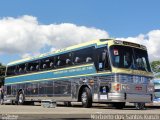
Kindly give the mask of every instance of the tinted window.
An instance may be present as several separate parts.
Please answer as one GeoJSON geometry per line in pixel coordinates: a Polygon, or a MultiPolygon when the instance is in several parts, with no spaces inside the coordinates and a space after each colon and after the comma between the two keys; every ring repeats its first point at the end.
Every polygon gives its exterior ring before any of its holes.
{"type": "Polygon", "coordinates": [[[151,72],[151,71],[148,58],[147,51],[135,48],[124,46],[118,46],[114,45],[116,46],[112,46],[110,47],[111,55],[112,63],[114,67],[121,68],[127,68],[132,69],[141,70],[149,72],[151,72]]]}
{"type": "Polygon", "coordinates": [[[75,61],[72,61],[76,64],[82,63],[86,63],[93,62],[93,51],[94,51],[93,47],[89,47],[91,48],[87,48],[79,50],[74,52],[74,55],[73,60],[75,61]]]}
{"type": "Polygon", "coordinates": [[[56,62],[54,63],[56,63],[55,66],[57,67],[68,66],[72,65],[72,53],[69,53],[65,54],[59,55],[54,58],[56,58],[56,62]]]}
{"type": "Polygon", "coordinates": [[[15,75],[16,73],[16,66],[11,66],[7,68],[7,76],[15,75]]]}
{"type": "Polygon", "coordinates": [[[42,70],[49,69],[53,69],[55,67],[54,64],[54,57],[50,57],[48,58],[42,59],[40,65],[40,69],[42,70]]]}
{"type": "Polygon", "coordinates": [[[33,71],[38,71],[40,67],[40,61],[38,59],[37,61],[33,61],[28,63],[28,71],[32,72],[33,71]]]}
{"type": "Polygon", "coordinates": [[[111,56],[112,60],[113,66],[120,68],[131,68],[131,65],[133,65],[133,54],[132,49],[131,47],[117,46],[112,46],[111,49],[111,54],[112,58],[111,56]]]}
{"type": "Polygon", "coordinates": [[[151,71],[148,58],[147,51],[142,50],[138,49],[134,49],[135,57],[135,59],[136,69],[145,71],[150,72],[151,72],[151,71]]]}
{"type": "Polygon", "coordinates": [[[102,47],[104,48],[99,48],[95,51],[98,51],[96,52],[97,56],[96,55],[97,60],[95,64],[96,64],[96,68],[99,70],[110,70],[110,65],[108,57],[108,51],[107,47],[102,47]]]}

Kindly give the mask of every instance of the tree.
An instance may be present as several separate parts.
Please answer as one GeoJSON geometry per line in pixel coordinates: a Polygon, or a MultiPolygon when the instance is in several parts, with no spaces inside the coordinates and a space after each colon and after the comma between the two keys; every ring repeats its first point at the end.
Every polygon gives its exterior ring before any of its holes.
{"type": "Polygon", "coordinates": [[[157,73],[160,72],[160,61],[154,61],[150,63],[152,64],[151,65],[153,72],[157,73]]]}
{"type": "Polygon", "coordinates": [[[3,85],[4,85],[5,72],[6,68],[4,65],[3,66],[1,62],[0,65],[0,86],[3,85]]]}

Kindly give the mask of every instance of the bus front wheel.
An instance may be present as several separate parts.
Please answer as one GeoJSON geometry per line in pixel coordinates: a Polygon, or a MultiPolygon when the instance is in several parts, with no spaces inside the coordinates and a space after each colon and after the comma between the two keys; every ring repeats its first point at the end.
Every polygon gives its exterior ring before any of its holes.
{"type": "Polygon", "coordinates": [[[92,106],[92,97],[91,90],[87,87],[85,87],[82,92],[81,96],[82,106],[86,108],[88,108],[92,106]]]}
{"type": "Polygon", "coordinates": [[[25,99],[24,95],[22,91],[21,90],[18,94],[18,100],[17,98],[18,105],[23,105],[25,101],[25,99]]]}

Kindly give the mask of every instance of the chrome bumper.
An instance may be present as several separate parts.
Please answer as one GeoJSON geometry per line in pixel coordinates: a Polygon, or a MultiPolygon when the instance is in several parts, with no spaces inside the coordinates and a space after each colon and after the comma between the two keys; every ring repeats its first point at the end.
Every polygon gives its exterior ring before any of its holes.
{"type": "Polygon", "coordinates": [[[108,93],[107,98],[108,99],[100,99],[100,97],[98,101],[101,102],[143,102],[148,103],[152,102],[152,95],[150,94],[131,94],[127,93],[129,94],[119,93],[108,93]]]}

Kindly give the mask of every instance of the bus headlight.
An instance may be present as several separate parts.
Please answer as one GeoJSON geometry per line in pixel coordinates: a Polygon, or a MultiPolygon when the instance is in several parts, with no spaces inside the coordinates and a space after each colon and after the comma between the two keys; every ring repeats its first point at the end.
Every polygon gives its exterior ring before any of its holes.
{"type": "Polygon", "coordinates": [[[148,92],[154,92],[154,86],[148,86],[148,92]]]}
{"type": "Polygon", "coordinates": [[[122,89],[125,90],[129,90],[129,86],[127,85],[122,85],[122,89]]]}

